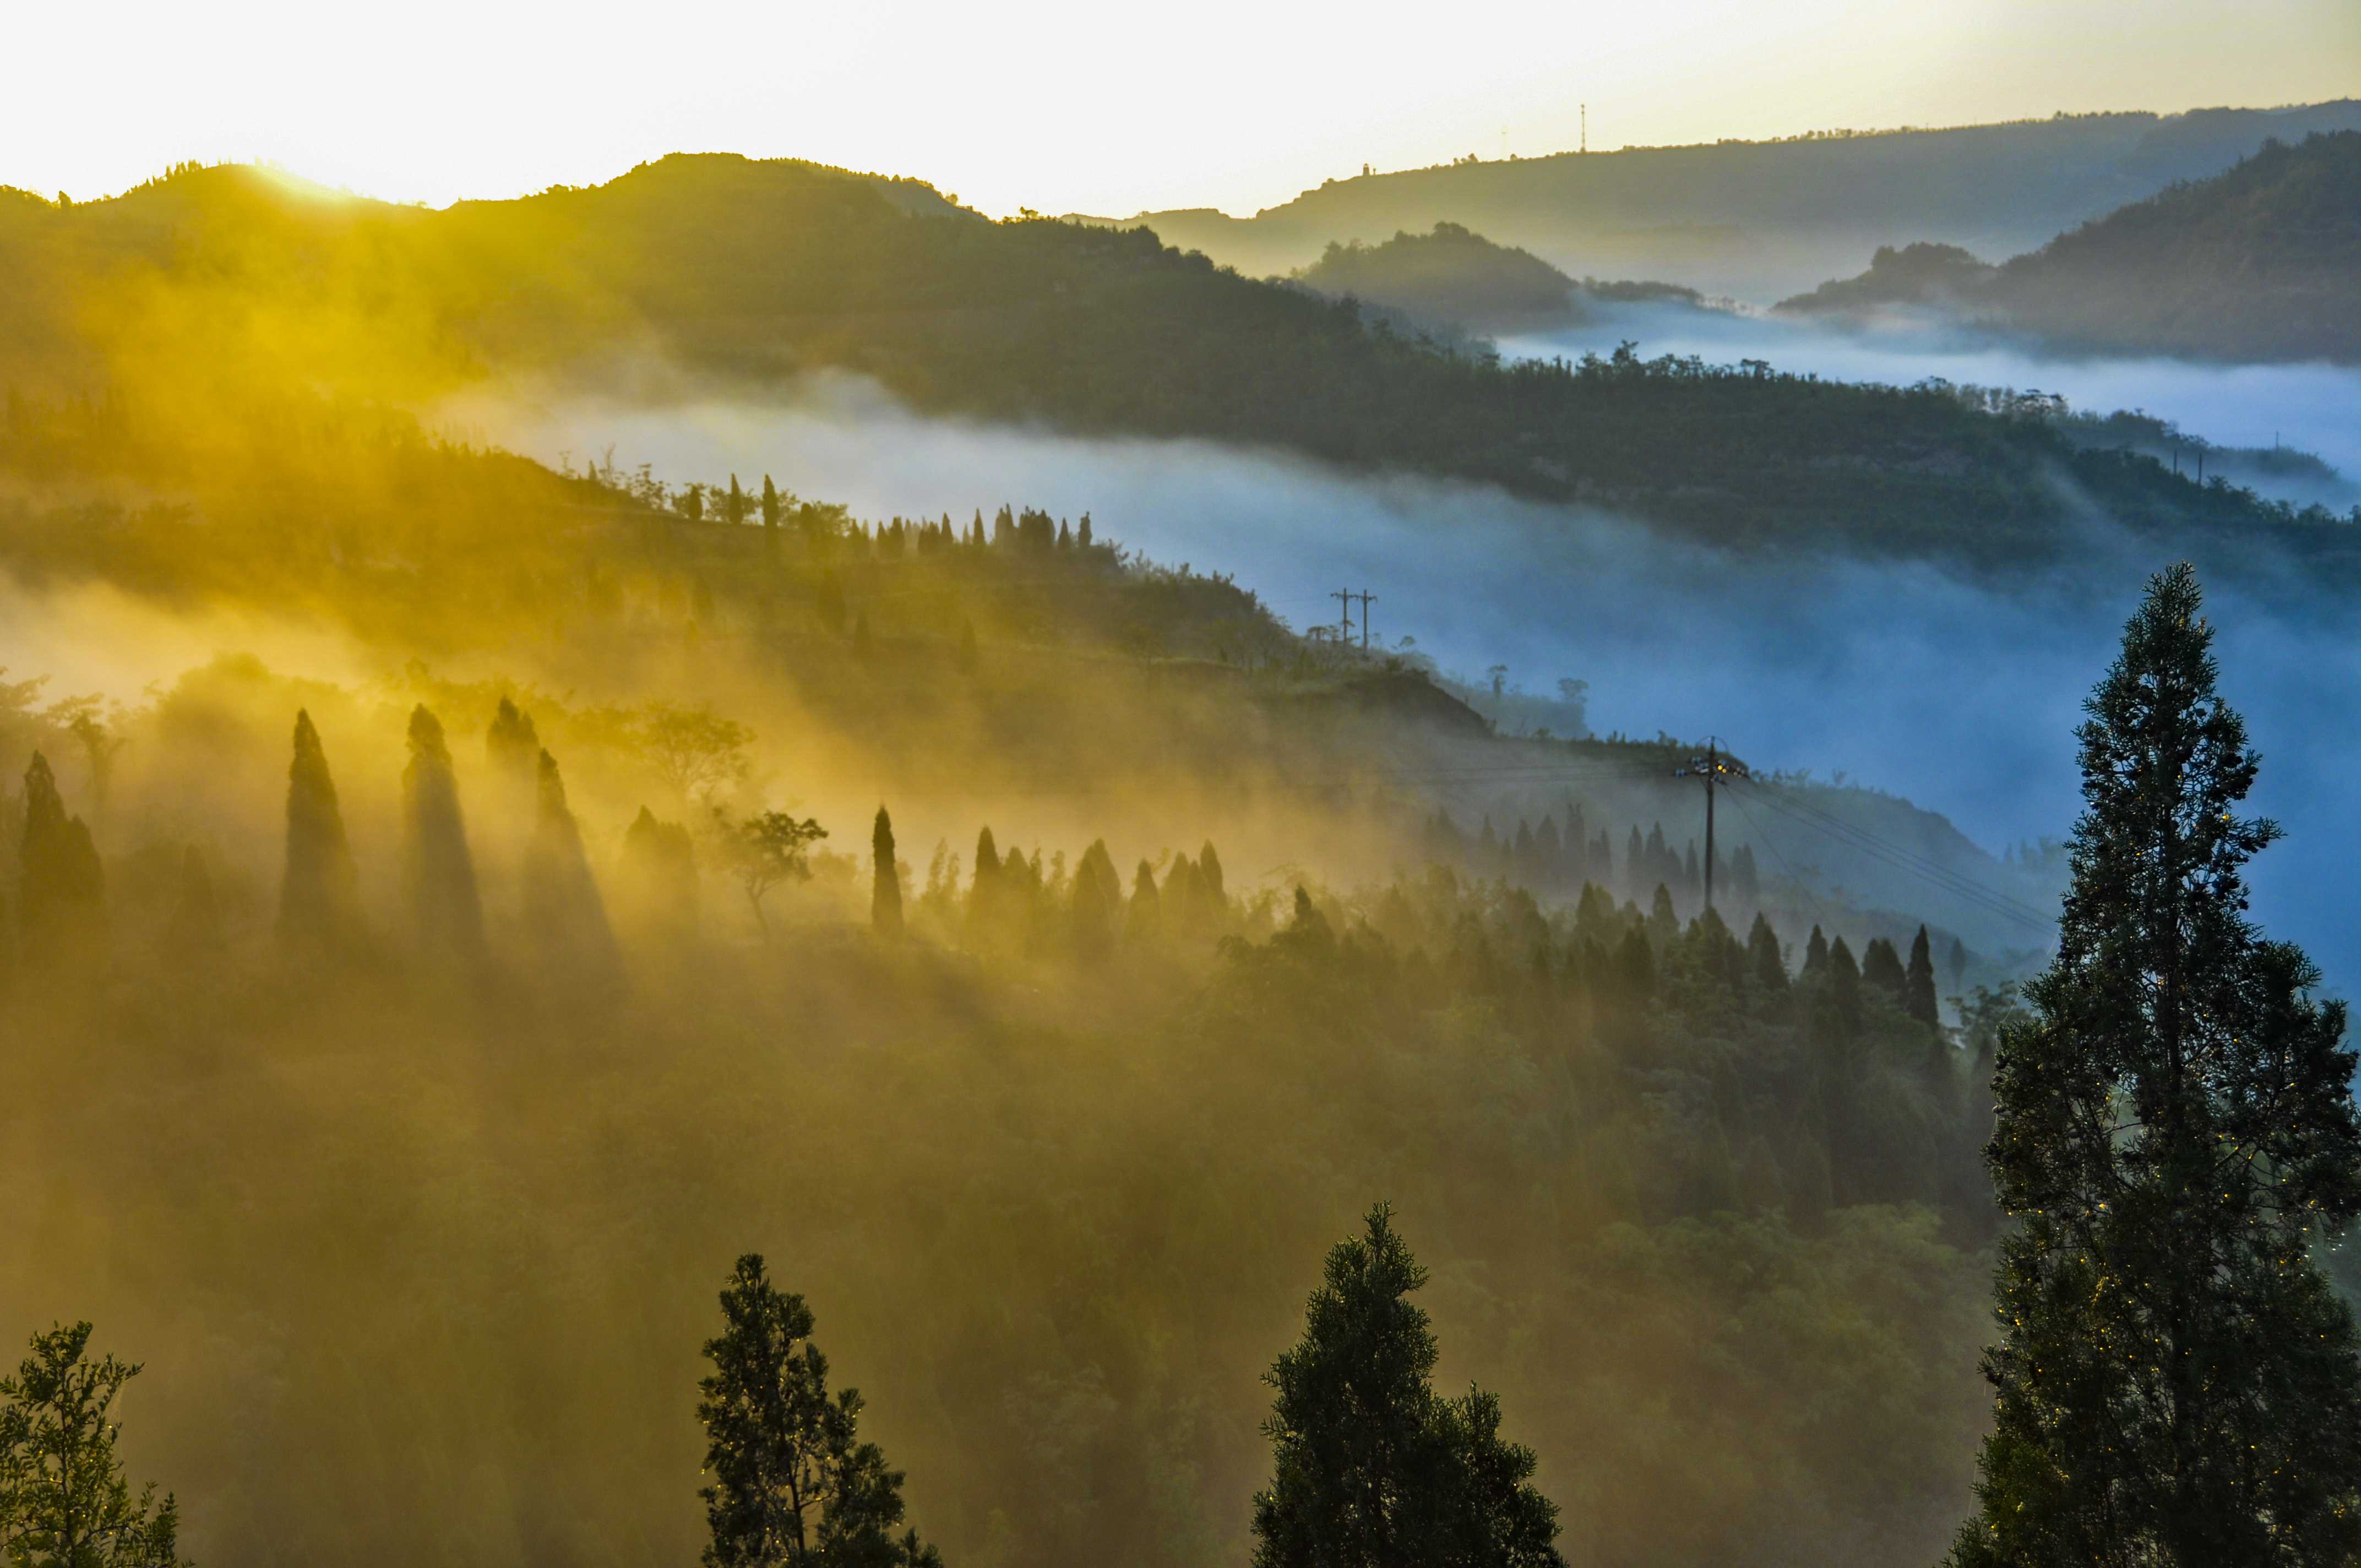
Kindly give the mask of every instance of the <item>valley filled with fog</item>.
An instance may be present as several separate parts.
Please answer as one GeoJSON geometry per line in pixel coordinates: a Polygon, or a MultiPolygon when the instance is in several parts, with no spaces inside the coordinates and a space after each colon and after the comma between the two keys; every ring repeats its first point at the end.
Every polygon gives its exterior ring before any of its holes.
{"type": "MultiPolygon", "coordinates": [[[[1433,658],[1444,673],[1480,685],[1498,664],[1510,688],[1548,696],[1564,678],[1588,682],[1587,723],[1597,733],[1718,735],[1756,769],[1798,770],[1899,795],[1944,816],[1992,852],[2070,830],[2079,798],[2072,729],[2147,575],[2169,563],[2095,521],[2065,565],[2044,576],[1996,585],[1938,565],[1813,555],[1742,559],[1662,537],[1608,513],[1548,507],[1464,484],[1344,475],[1295,458],[1201,443],[1086,439],[914,416],[867,381],[835,375],[760,401],[680,389],[625,399],[517,395],[469,400],[446,411],[449,429],[554,463],[646,465],[665,482],[774,479],[800,494],[845,502],[858,517],[938,517],[1012,503],[1077,520],[1156,562],[1228,573],[1298,629],[1338,620],[1338,590],[1375,593],[1374,640],[1433,658]]],[[[2208,582],[2228,692],[2266,758],[2257,800],[2291,840],[2257,863],[2257,916],[2320,957],[2334,990],[2361,963],[2361,938],[2340,918],[2346,864],[2361,843],[2351,739],[2314,720],[2361,700],[2351,609],[2265,558],[2208,582]]],[[[1776,352],[1780,364],[1897,382],[1927,375],[2061,390],[2081,408],[2128,399],[2217,441],[2270,439],[2266,422],[2337,458],[2332,410],[2350,404],[2354,370],[2052,363],[1994,346],[1908,353],[1909,339],[1808,332],[1777,322],[1679,310],[1609,323],[1604,334],[1661,327],[1642,347],[1725,359],[1776,352]]],[[[1568,354],[1600,345],[1593,331],[1547,345],[1568,354]]]]}

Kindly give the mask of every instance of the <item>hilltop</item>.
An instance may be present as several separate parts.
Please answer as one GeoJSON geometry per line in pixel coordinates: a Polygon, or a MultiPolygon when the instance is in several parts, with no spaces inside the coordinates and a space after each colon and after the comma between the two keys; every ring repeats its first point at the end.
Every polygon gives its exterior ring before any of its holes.
{"type": "Polygon", "coordinates": [[[1202,438],[1279,448],[1349,467],[1473,480],[1546,502],[1590,501],[1728,549],[1845,549],[2019,571],[2057,556],[2092,506],[2164,546],[2235,564],[2265,535],[2330,560],[2346,548],[2345,523],[2177,476],[2147,455],[2081,451],[2036,411],[1942,389],[1838,385],[1755,364],[1724,367],[1642,355],[1635,345],[1575,364],[1503,364],[1407,333],[1295,285],[1253,280],[1162,245],[1154,235],[1032,217],[998,223],[882,191],[875,178],[805,164],[699,154],[667,158],[603,184],[434,212],[325,194],[248,168],[187,169],[112,201],[63,207],[16,195],[0,208],[0,270],[16,280],[15,333],[0,379],[47,395],[131,398],[148,422],[205,429],[231,410],[299,385],[411,408],[497,375],[531,371],[590,386],[651,356],[751,388],[829,366],[868,374],[921,411],[997,421],[1037,421],[1076,433],[1202,438]]]}
{"type": "Polygon", "coordinates": [[[1892,305],[1932,306],[2070,349],[2212,356],[2247,362],[2316,359],[2350,363],[2361,358],[2361,131],[2312,135],[2296,145],[2272,141],[2218,177],[2180,184],[2056,236],[2038,248],[1995,267],[1956,247],[1924,243],[1878,249],[1868,270],[1780,302],[1782,313],[1861,314],[1892,305]]]}
{"type": "Polygon", "coordinates": [[[1254,272],[1282,272],[1311,263],[1328,243],[1426,231],[1440,220],[1466,225],[1567,271],[1674,278],[1714,293],[1769,302],[1830,278],[1876,246],[1926,239],[1998,257],[2031,249],[2064,229],[2187,181],[2219,174],[2273,137],[2297,141],[2312,132],[2361,128],[2361,100],[2283,108],[2086,115],[2003,124],[1576,153],[1442,165],[1333,180],[1245,220],[1205,210],[1144,213],[1136,217],[1170,243],[1254,272]]]}

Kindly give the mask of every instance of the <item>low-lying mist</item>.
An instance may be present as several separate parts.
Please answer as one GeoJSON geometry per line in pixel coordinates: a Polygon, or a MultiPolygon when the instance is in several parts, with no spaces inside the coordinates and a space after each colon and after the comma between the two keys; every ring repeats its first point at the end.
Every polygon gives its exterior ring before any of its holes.
{"type": "MultiPolygon", "coordinates": [[[[1503,356],[1544,357],[1609,352],[1622,340],[1637,340],[1643,355],[1697,356],[1716,364],[1757,357],[1785,370],[1834,379],[1909,385],[1933,376],[1961,384],[2042,390],[2063,395],[2077,411],[2104,414],[2120,409],[2143,411],[2219,446],[2268,448],[2279,444],[2312,453],[2339,468],[2349,486],[2361,473],[2361,433],[2351,414],[2361,403],[2361,368],[2324,364],[2219,364],[2165,357],[2128,358],[2048,354],[2030,344],[1922,313],[1902,312],[1854,324],[1669,306],[1619,307],[1565,330],[1504,340],[1503,356]]],[[[2254,488],[2275,499],[2350,505],[2352,497],[2327,498],[2310,488],[2276,487],[2258,478],[2254,488]]]]}
{"type": "MultiPolygon", "coordinates": [[[[675,481],[771,476],[797,492],[846,501],[862,516],[930,515],[1006,500],[1079,519],[1152,558],[1233,574],[1297,627],[1338,620],[1338,591],[1372,592],[1374,640],[1410,640],[1447,672],[1550,694],[1563,677],[1587,681],[1594,731],[1719,737],[1757,769],[1803,770],[1907,795],[1992,849],[2068,831],[2078,800],[2072,729],[2147,575],[2166,564],[2154,549],[2094,527],[2070,565],[2007,585],[1971,579],[1936,565],[1809,557],[1738,558],[1671,542],[1613,516],[1528,504],[1490,490],[1409,479],[1351,477],[1286,457],[1190,443],[1091,440],[921,419],[860,381],[830,377],[769,402],[703,397],[481,400],[450,411],[455,426],[555,463],[600,455],[675,481]]],[[[2258,862],[2257,914],[2274,932],[2311,947],[2336,988],[2361,964],[2361,939],[2340,916],[2345,859],[2360,844],[2348,740],[2314,721],[2361,696],[2347,609],[2251,560],[2239,579],[2210,584],[2227,691],[2266,758],[2257,804],[2285,825],[2294,844],[2258,862]]],[[[2251,433],[2211,421],[2201,397],[2239,402],[2244,378],[2264,378],[2293,407],[2313,370],[2214,371],[2185,367],[2146,405],[2223,439],[2251,433]]],[[[1993,357],[1958,378],[2033,379],[1993,357]]],[[[1784,333],[1781,324],[1734,320],[1731,332],[1784,333]]],[[[2095,388],[2128,367],[2082,367],[2095,388]]],[[[2070,366],[2040,382],[2075,393],[2070,366]]],[[[2289,428],[2290,442],[2316,440],[2316,429],[2289,428]]],[[[1736,341],[1696,345],[1728,358],[1736,341]]],[[[1832,356],[1849,340],[1817,337],[1832,356]]]]}

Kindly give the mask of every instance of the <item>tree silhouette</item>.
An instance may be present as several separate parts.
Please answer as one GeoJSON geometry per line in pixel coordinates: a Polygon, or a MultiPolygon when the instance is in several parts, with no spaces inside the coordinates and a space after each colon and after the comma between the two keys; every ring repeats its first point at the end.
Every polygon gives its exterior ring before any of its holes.
{"type": "Polygon", "coordinates": [[[872,918],[873,930],[882,937],[898,938],[903,930],[902,898],[894,835],[888,810],[881,804],[875,817],[873,831],[873,886],[872,918]]]}
{"type": "Polygon", "coordinates": [[[282,945],[316,951],[341,947],[357,935],[359,913],[356,868],[322,740],[306,710],[299,709],[294,726],[287,801],[285,852],[277,933],[282,945]]]}
{"type": "Polygon", "coordinates": [[[904,1518],[903,1473],[887,1468],[880,1448],[859,1441],[857,1427],[863,1402],[853,1388],[829,1396],[827,1359],[810,1341],[815,1318],[800,1296],[778,1291],[768,1279],[762,1255],[741,1256],[720,1298],[726,1331],[703,1347],[715,1370],[700,1381],[697,1414],[708,1435],[703,1471],[713,1480],[697,1494],[706,1504],[711,1540],[700,1556],[707,1568],[940,1568],[939,1553],[911,1530],[894,1536],[904,1518]]]}
{"type": "Polygon", "coordinates": [[[2185,565],[2153,578],[2079,731],[2085,807],[2070,841],[2071,874],[2052,967],[2026,989],[2036,1016],[2003,1029],[1993,1081],[1999,1123],[1987,1154],[2003,1209],[2017,1222],[2003,1241],[1996,1310],[2004,1335],[1983,1364],[1997,1389],[1996,1421],[1981,1455],[1978,1511],[1959,1533],[1954,1563],[2326,1564],[2349,1563],[2361,1546],[2361,1368],[2354,1321],[2311,1259],[2314,1236],[2340,1234],[2361,1210],[2361,1124],[2350,1090],[2357,1057],[2343,1044],[2344,1004],[2310,996],[2319,975],[2298,948],[2265,939],[2246,916],[2241,866],[2279,835],[2270,822],[2235,815],[2258,770],[2240,718],[2222,701],[2197,580],[2185,565]]]}
{"type": "Polygon", "coordinates": [[[84,1358],[93,1326],[80,1322],[32,1336],[31,1352],[14,1377],[0,1378],[0,1558],[21,1568],[177,1568],[178,1515],[171,1495],[157,1506],[151,1484],[135,1500],[115,1449],[121,1424],[109,1417],[124,1385],[141,1369],[108,1356],[93,1364],[84,1358]]]}

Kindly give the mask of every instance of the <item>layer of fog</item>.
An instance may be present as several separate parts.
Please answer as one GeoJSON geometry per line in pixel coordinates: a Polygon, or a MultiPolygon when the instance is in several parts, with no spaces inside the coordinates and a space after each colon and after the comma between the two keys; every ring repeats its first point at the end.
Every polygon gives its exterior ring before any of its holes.
{"type": "MultiPolygon", "coordinates": [[[[790,402],[481,403],[463,413],[474,432],[554,462],[606,451],[673,481],[772,477],[802,495],[848,502],[861,517],[969,515],[1009,502],[1079,520],[1156,560],[1233,575],[1299,627],[1337,620],[1337,590],[1371,591],[1378,640],[1413,644],[1449,671],[1477,677],[1496,663],[1529,691],[1551,693],[1562,676],[1588,680],[1594,730],[1722,737],[1754,766],[1843,776],[1939,811],[1989,849],[2068,831],[2077,806],[2072,728],[2147,574],[2164,562],[2096,548],[2082,565],[2004,591],[1927,565],[1837,561],[1742,562],[1665,541],[1612,517],[1533,506],[1480,488],[1340,475],[1285,457],[1191,443],[1093,441],[916,418],[863,382],[830,378],[790,402]]],[[[2279,593],[2267,604],[2232,585],[2213,585],[2225,687],[2268,758],[2259,805],[2288,826],[2295,845],[2267,856],[2257,871],[2258,914],[2278,931],[2311,945],[2336,982],[2361,969],[2361,935],[2341,917],[2346,859],[2361,842],[2361,785],[2342,732],[2316,721],[2361,702],[2361,661],[2345,609],[2279,593]]]]}
{"type": "MultiPolygon", "coordinates": [[[[2268,448],[2279,444],[2317,455],[2338,468],[2348,482],[2361,479],[2361,367],[2323,365],[2218,365],[2167,358],[2132,359],[2046,354],[2032,345],[1932,319],[1900,315],[1851,326],[1828,322],[1665,306],[1600,311],[1578,327],[1501,341],[1504,357],[1543,357],[1610,352],[1623,340],[1636,341],[1643,356],[1696,355],[1713,364],[1761,358],[1784,370],[1835,379],[1908,385],[1934,376],[1957,383],[2061,393],[2078,411],[2101,414],[2134,409],[2177,423],[2183,432],[2223,446],[2268,448]]],[[[2305,503],[2315,496],[2279,486],[2287,499],[2305,503]]]]}

